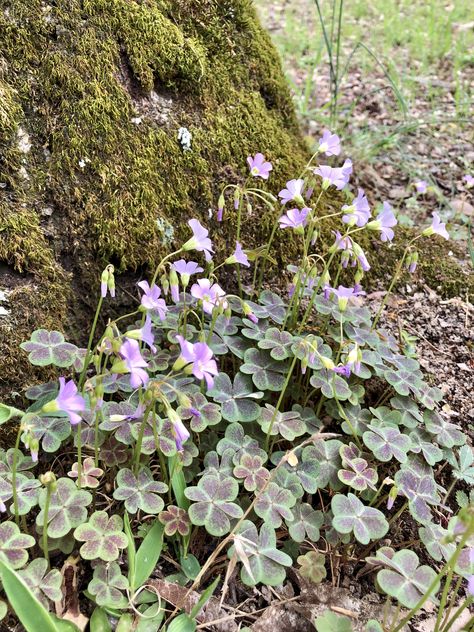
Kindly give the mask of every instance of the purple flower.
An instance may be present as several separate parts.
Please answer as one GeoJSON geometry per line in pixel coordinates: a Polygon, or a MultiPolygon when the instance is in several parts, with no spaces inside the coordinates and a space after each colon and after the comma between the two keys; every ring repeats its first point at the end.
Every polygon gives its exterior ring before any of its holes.
{"type": "Polygon", "coordinates": [[[119,352],[125,362],[127,370],[130,374],[130,385],[134,388],[144,385],[148,382],[149,377],[144,368],[148,366],[147,362],[142,358],[138,342],[132,339],[127,339],[121,346],[119,352]]]}
{"type": "MultiPolygon", "coordinates": [[[[178,335],[176,337],[180,345],[181,351],[180,360],[186,364],[191,364],[190,372],[198,379],[205,379],[209,390],[214,385],[214,376],[218,374],[217,364],[213,357],[213,353],[209,346],[204,342],[200,342],[193,344],[185,340],[182,336],[178,335]]],[[[175,365],[175,369],[180,369],[180,364],[179,359],[175,365]]]]}
{"type": "Polygon", "coordinates": [[[152,331],[152,323],[151,318],[149,314],[147,314],[145,319],[145,323],[141,329],[141,340],[147,344],[153,353],[156,353],[156,348],[154,345],[154,335],[152,331]]]}
{"type": "Polygon", "coordinates": [[[327,165],[321,165],[314,170],[314,174],[322,176],[322,185],[323,189],[327,189],[331,185],[335,186],[338,190],[342,190],[345,187],[349,180],[350,173],[347,172],[344,167],[338,168],[333,168],[327,165]]]}
{"type": "Polygon", "coordinates": [[[397,224],[397,221],[391,206],[388,202],[383,202],[383,210],[378,214],[376,219],[367,224],[367,228],[370,230],[381,230],[380,238],[383,242],[392,241],[395,232],[391,229],[397,224]]]}
{"type": "Polygon", "coordinates": [[[191,295],[198,300],[202,301],[204,311],[209,314],[212,314],[213,309],[217,306],[221,306],[224,310],[229,306],[225,298],[225,291],[216,283],[211,285],[211,281],[208,279],[199,279],[191,288],[191,295]]]}
{"type": "Polygon", "coordinates": [[[425,236],[430,236],[434,234],[440,235],[447,240],[449,240],[449,234],[446,229],[446,224],[442,222],[437,212],[433,212],[432,216],[433,218],[431,226],[424,230],[422,234],[425,236]]]}
{"type": "Polygon", "coordinates": [[[213,353],[206,343],[202,342],[199,342],[193,345],[194,349],[194,359],[192,372],[195,377],[199,379],[205,379],[208,389],[212,388],[214,383],[214,376],[218,374],[218,371],[216,362],[213,358],[213,353]]]}
{"type": "Polygon", "coordinates": [[[114,269],[114,265],[108,264],[102,273],[101,278],[101,295],[104,299],[107,295],[108,290],[112,298],[115,298],[115,288],[114,269]]]}
{"type": "Polygon", "coordinates": [[[352,266],[354,266],[358,263],[363,271],[366,272],[371,269],[367,259],[361,247],[348,236],[342,237],[339,231],[333,231],[336,237],[336,241],[334,245],[335,248],[344,252],[342,260],[342,265],[345,269],[351,259],[352,261],[352,266]]]}
{"type": "Polygon", "coordinates": [[[468,575],[468,581],[467,590],[469,594],[469,595],[474,596],[474,575],[470,575],[469,577],[468,575]]]}
{"type": "Polygon", "coordinates": [[[327,156],[335,156],[339,155],[341,150],[340,141],[339,137],[335,134],[333,134],[327,129],[325,129],[322,136],[319,140],[319,144],[318,151],[325,154],[327,156]]]}
{"type": "Polygon", "coordinates": [[[345,377],[349,378],[351,374],[351,367],[347,364],[345,365],[337,366],[333,368],[333,371],[338,374],[344,375],[345,377]]]}
{"type": "Polygon", "coordinates": [[[158,313],[160,320],[164,320],[166,317],[167,307],[164,299],[159,298],[161,294],[160,288],[154,283],[150,288],[148,281],[145,280],[138,283],[138,285],[144,292],[141,298],[141,304],[145,309],[158,313]]]}
{"type": "Polygon", "coordinates": [[[257,153],[254,157],[248,156],[247,158],[247,162],[249,166],[251,175],[255,177],[260,177],[263,179],[267,180],[270,172],[273,168],[271,162],[265,161],[265,156],[261,153],[257,153]]]}
{"type": "Polygon", "coordinates": [[[468,174],[467,174],[463,176],[463,181],[465,181],[467,189],[468,188],[470,188],[474,186],[474,178],[472,175],[468,174]]]}
{"type": "Polygon", "coordinates": [[[371,215],[368,201],[362,188],[358,188],[358,194],[356,198],[354,198],[351,205],[343,205],[342,210],[347,212],[342,218],[343,223],[349,224],[351,226],[355,225],[362,228],[369,220],[371,215]]]}
{"type": "Polygon", "coordinates": [[[249,268],[250,264],[247,256],[240,243],[237,240],[235,250],[233,254],[225,260],[225,263],[230,264],[238,263],[249,268]]]}
{"type": "Polygon", "coordinates": [[[281,203],[284,204],[293,200],[302,204],[304,203],[302,195],[304,184],[304,179],[294,179],[286,182],[286,188],[280,191],[278,195],[281,199],[281,203]]]}
{"type": "Polygon", "coordinates": [[[203,227],[199,221],[195,219],[187,221],[193,232],[193,237],[188,240],[182,247],[183,250],[196,250],[204,253],[207,262],[212,259],[213,247],[212,243],[208,235],[208,230],[203,227]]]}
{"type": "Polygon", "coordinates": [[[173,269],[181,276],[181,281],[184,288],[186,288],[189,282],[190,276],[199,272],[203,272],[203,268],[199,266],[196,262],[190,261],[188,262],[183,259],[180,259],[172,264],[173,269]]]}
{"type": "Polygon", "coordinates": [[[176,448],[178,452],[183,452],[183,444],[189,439],[190,435],[189,431],[186,428],[184,424],[180,418],[178,421],[172,424],[172,430],[175,440],[176,448]]]}
{"type": "Polygon", "coordinates": [[[303,229],[307,222],[307,216],[311,209],[307,207],[305,207],[300,210],[296,208],[291,209],[287,210],[286,214],[282,215],[279,220],[281,229],[288,228],[292,228],[299,231],[299,232],[303,232],[303,229]]]}
{"type": "Polygon", "coordinates": [[[422,194],[426,193],[428,187],[427,182],[423,180],[420,180],[413,183],[416,189],[417,193],[422,194]]]}
{"type": "Polygon", "coordinates": [[[81,421],[81,417],[78,413],[86,410],[86,404],[84,399],[78,392],[77,387],[73,380],[66,381],[64,377],[59,377],[59,391],[56,399],[46,404],[42,407],[43,412],[53,412],[62,411],[67,414],[72,425],[76,425],[81,421]]]}
{"type": "Polygon", "coordinates": [[[365,292],[356,287],[352,288],[347,288],[341,285],[337,289],[333,288],[329,288],[329,291],[333,294],[338,297],[338,304],[340,311],[345,311],[349,300],[358,296],[365,294],[365,292]]]}

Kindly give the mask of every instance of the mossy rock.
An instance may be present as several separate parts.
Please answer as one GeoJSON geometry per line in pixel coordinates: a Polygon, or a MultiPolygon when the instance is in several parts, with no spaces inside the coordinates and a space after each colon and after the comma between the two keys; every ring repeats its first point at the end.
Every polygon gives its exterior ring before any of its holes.
{"type": "MultiPolygon", "coordinates": [[[[274,163],[273,188],[300,173],[308,157],[275,49],[259,23],[250,0],[57,0],[49,5],[41,0],[5,0],[0,17],[0,288],[7,291],[9,315],[0,316],[0,397],[19,391],[36,377],[18,346],[38,326],[65,329],[75,337],[86,330],[86,319],[94,310],[100,270],[110,262],[130,280],[154,266],[161,256],[188,234],[186,220],[197,216],[209,224],[208,209],[213,208],[223,183],[244,181],[247,155],[261,150],[274,163]],[[177,135],[182,126],[192,132],[192,150],[184,152],[177,135]]],[[[245,245],[260,245],[274,219],[265,207],[256,210],[243,227],[245,245]]],[[[211,234],[218,246],[228,245],[236,222],[230,210],[227,223],[211,234]]],[[[281,265],[295,257],[296,246],[286,233],[276,249],[281,265]]],[[[327,197],[329,207],[341,202],[327,197]]]]}

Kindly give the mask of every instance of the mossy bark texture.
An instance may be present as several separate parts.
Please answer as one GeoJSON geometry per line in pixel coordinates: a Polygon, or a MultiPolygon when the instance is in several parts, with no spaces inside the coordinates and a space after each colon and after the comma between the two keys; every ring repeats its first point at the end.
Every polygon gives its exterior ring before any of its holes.
{"type": "MultiPolygon", "coordinates": [[[[156,264],[161,256],[188,235],[186,221],[193,216],[207,221],[208,208],[213,208],[223,183],[243,181],[246,155],[261,150],[273,163],[272,181],[275,187],[300,173],[308,154],[298,128],[290,97],[276,53],[249,0],[53,0],[2,0],[0,15],[0,281],[0,307],[0,397],[31,382],[26,356],[17,346],[37,327],[80,330],[84,314],[93,312],[100,269],[109,261],[122,273],[140,273],[156,264]],[[177,137],[182,126],[192,133],[191,151],[184,151],[177,137]]],[[[264,207],[244,221],[244,244],[259,245],[274,219],[264,207]]],[[[211,236],[222,245],[231,234],[236,218],[229,216],[227,223],[211,236]]],[[[280,247],[281,262],[296,250],[285,241],[280,247]]],[[[435,266],[431,278],[440,279],[435,266]]],[[[459,273],[448,274],[459,282],[459,273]]]]}
{"type": "MultiPolygon", "coordinates": [[[[7,291],[7,315],[0,316],[0,378],[4,391],[14,384],[18,390],[25,383],[26,359],[17,346],[38,326],[64,328],[68,316],[74,318],[69,306],[93,305],[90,287],[97,288],[98,273],[104,264],[111,261],[119,272],[152,267],[162,254],[188,234],[186,221],[192,217],[206,218],[224,182],[241,180],[247,154],[262,150],[274,164],[273,177],[280,182],[302,168],[306,153],[276,52],[247,0],[59,0],[49,3],[38,0],[3,0],[0,16],[0,267],[0,289],[7,291]],[[180,126],[192,133],[191,151],[184,151],[177,137],[180,126]]],[[[245,225],[251,243],[256,243],[272,219],[264,212],[245,225]]]]}

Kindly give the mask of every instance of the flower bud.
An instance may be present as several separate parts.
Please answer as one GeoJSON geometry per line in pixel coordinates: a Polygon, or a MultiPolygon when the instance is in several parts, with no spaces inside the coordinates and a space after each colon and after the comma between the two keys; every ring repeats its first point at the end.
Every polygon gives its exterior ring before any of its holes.
{"type": "Polygon", "coordinates": [[[107,294],[107,291],[109,291],[111,297],[114,298],[115,296],[115,288],[114,269],[114,265],[108,264],[102,273],[101,278],[101,294],[102,298],[105,298],[107,294]]]}
{"type": "Polygon", "coordinates": [[[166,296],[168,295],[169,287],[169,282],[168,277],[165,272],[160,278],[160,282],[164,295],[166,296]]]}
{"type": "Polygon", "coordinates": [[[411,260],[409,265],[408,268],[409,271],[412,275],[416,270],[419,256],[417,251],[415,251],[411,256],[411,260]]]}
{"type": "Polygon", "coordinates": [[[245,302],[242,302],[243,312],[246,317],[254,323],[256,324],[258,323],[258,319],[253,312],[249,304],[245,302]]]}
{"type": "Polygon", "coordinates": [[[388,497],[387,506],[387,510],[391,510],[397,497],[398,493],[398,488],[394,485],[390,490],[388,497]]]}
{"type": "Polygon", "coordinates": [[[354,282],[357,284],[359,284],[362,279],[364,275],[364,271],[359,267],[358,267],[354,275],[354,282]]]}
{"type": "Polygon", "coordinates": [[[185,408],[190,408],[192,405],[190,398],[186,395],[178,392],[178,399],[179,405],[184,407],[185,408]]]}
{"type": "Polygon", "coordinates": [[[174,268],[171,268],[171,270],[169,276],[172,300],[176,303],[180,302],[179,301],[179,281],[178,276],[174,268]]]}
{"type": "Polygon", "coordinates": [[[379,231],[380,230],[382,225],[380,220],[372,220],[366,224],[366,228],[369,230],[375,231],[379,231]]]}
{"type": "Polygon", "coordinates": [[[225,200],[224,195],[222,192],[218,200],[217,221],[220,222],[223,220],[223,213],[225,205],[225,200]]]}
{"type": "Polygon", "coordinates": [[[237,210],[238,210],[240,203],[240,189],[236,187],[234,191],[234,209],[237,210]]]}
{"type": "Polygon", "coordinates": [[[316,243],[319,236],[319,232],[317,228],[316,227],[313,231],[311,239],[311,244],[313,247],[316,243]]]}
{"type": "Polygon", "coordinates": [[[318,354],[319,359],[323,365],[323,367],[329,370],[333,370],[335,367],[335,365],[332,359],[328,358],[318,354]]]}
{"type": "Polygon", "coordinates": [[[57,487],[56,480],[57,480],[55,475],[54,472],[50,471],[39,476],[39,479],[42,485],[46,487],[50,486],[52,491],[54,492],[55,491],[57,487]]]}

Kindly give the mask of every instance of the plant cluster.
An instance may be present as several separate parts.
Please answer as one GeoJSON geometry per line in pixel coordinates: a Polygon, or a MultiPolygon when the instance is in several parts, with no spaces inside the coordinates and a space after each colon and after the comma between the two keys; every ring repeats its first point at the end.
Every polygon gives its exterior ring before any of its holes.
{"type": "MultiPolygon", "coordinates": [[[[18,422],[16,445],[3,453],[0,464],[0,572],[11,607],[11,576],[48,610],[59,597],[62,577],[49,561],[78,550],[86,574],[85,595],[96,607],[128,621],[134,612],[137,630],[161,630],[164,614],[160,598],[147,584],[164,546],[182,569],[171,579],[196,587],[221,550],[227,549],[230,574],[238,564],[243,584],[282,584],[288,567],[298,560],[302,575],[314,583],[343,571],[344,564],[367,560],[375,572],[377,588],[402,607],[414,609],[425,599],[436,601],[442,575],[447,576],[439,601],[445,606],[454,575],[457,593],[467,590],[464,608],[473,600],[472,554],[474,521],[468,497],[459,515],[453,517],[448,502],[457,481],[471,485],[474,479],[473,454],[463,431],[439,410],[442,392],[426,382],[413,352],[377,325],[387,298],[404,269],[413,274],[417,263],[416,241],[436,234],[448,239],[446,228],[435,212],[432,224],[408,243],[387,292],[376,315],[364,305],[362,280],[370,264],[356,237],[365,230],[390,243],[398,220],[387,202],[374,217],[362,189],[352,195],[348,185],[353,166],[349,159],[340,167],[313,164],[318,154],[340,155],[340,139],[326,130],[302,177],[289,181],[277,197],[251,183],[269,178],[272,166],[261,153],[248,158],[250,174],[244,185],[227,184],[218,201],[217,222],[225,221],[225,204],[233,203],[238,219],[235,251],[218,262],[208,231],[196,218],[189,221],[192,237],[161,261],[150,280],[140,281],[136,310],[109,322],[100,335],[96,328],[106,298],[115,296],[114,268],[109,265],[102,274],[100,297],[86,350],[65,341],[61,332],[37,330],[21,346],[35,366],[57,366],[65,373],[59,380],[33,386],[25,393],[31,404],[24,410],[1,405],[0,422],[18,422]],[[264,286],[272,245],[279,229],[301,240],[301,260],[289,269],[292,279],[287,297],[264,286]],[[240,242],[241,221],[258,203],[270,206],[276,218],[267,243],[257,250],[244,250],[240,242]],[[423,564],[410,546],[398,545],[401,517],[411,522],[432,564],[423,564]],[[347,201],[337,213],[325,214],[322,192],[341,190],[347,201]],[[232,293],[220,287],[216,271],[223,266],[236,266],[236,291],[232,293]],[[320,238],[321,222],[341,220],[332,245],[326,250],[320,238]],[[193,546],[199,528],[210,534],[205,551],[193,546]],[[443,489],[438,476],[443,469],[452,469],[452,486],[443,489]],[[204,255],[200,264],[187,258],[192,251],[204,255]],[[349,287],[338,282],[351,272],[354,279],[349,287]]],[[[192,618],[184,614],[173,620],[192,622],[192,618]]]]}

